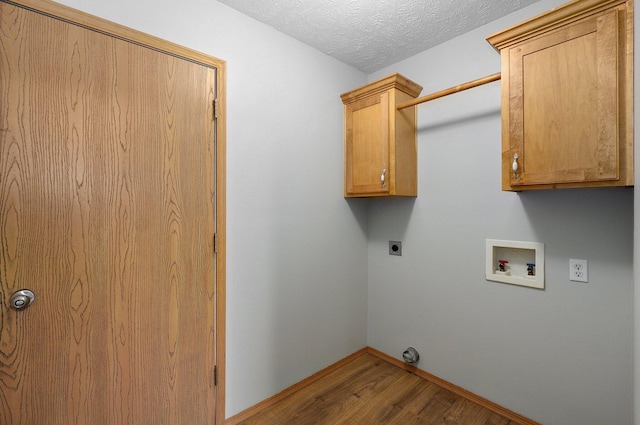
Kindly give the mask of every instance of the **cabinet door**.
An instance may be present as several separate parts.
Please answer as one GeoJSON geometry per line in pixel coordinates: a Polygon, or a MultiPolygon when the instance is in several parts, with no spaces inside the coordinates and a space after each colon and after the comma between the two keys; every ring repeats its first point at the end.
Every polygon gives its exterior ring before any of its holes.
{"type": "Polygon", "coordinates": [[[618,116],[620,105],[619,99],[618,68],[619,57],[618,10],[613,10],[602,15],[589,18],[572,25],[555,30],[549,34],[509,49],[510,75],[509,89],[510,115],[509,135],[510,149],[504,151],[504,173],[510,173],[510,186],[593,182],[617,180],[619,167],[619,137],[618,116]],[[514,155],[518,155],[516,173],[512,170],[514,155]]]}
{"type": "Polygon", "coordinates": [[[389,92],[384,92],[347,105],[345,107],[345,196],[356,196],[362,194],[384,194],[389,192],[389,184],[387,184],[389,177],[389,92]]]}

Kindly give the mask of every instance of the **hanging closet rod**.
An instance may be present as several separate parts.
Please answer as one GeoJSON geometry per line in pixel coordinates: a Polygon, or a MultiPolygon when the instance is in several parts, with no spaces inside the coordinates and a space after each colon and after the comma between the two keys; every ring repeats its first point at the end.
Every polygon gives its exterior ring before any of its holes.
{"type": "Polygon", "coordinates": [[[497,73],[468,82],[463,84],[439,91],[435,93],[428,95],[397,105],[397,110],[399,110],[432,100],[452,94],[472,88],[492,82],[501,79],[501,73],[497,73]]]}

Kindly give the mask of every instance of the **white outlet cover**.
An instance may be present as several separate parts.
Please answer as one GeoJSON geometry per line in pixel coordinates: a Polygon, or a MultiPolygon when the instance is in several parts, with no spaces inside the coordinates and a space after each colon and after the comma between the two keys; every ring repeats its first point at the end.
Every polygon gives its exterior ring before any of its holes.
{"type": "Polygon", "coordinates": [[[569,259],[569,277],[570,281],[581,282],[588,283],[588,260],[573,259],[569,259]]]}

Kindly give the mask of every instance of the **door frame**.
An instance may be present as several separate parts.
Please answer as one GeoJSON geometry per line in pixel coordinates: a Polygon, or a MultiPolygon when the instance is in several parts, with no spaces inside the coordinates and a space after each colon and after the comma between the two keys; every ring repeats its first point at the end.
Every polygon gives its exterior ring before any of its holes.
{"type": "Polygon", "coordinates": [[[92,30],[209,67],[216,68],[216,141],[215,152],[216,156],[215,173],[215,227],[215,279],[215,357],[216,370],[215,413],[216,424],[221,425],[225,420],[225,393],[226,301],[226,62],[222,60],[176,44],[106,20],[49,0],[0,0],[0,1],[24,8],[92,30]]]}

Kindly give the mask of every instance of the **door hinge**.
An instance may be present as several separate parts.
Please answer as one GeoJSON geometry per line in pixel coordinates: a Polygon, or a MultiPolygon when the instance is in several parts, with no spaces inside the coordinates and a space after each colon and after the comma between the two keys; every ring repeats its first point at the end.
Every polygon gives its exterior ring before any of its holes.
{"type": "Polygon", "coordinates": [[[217,235],[218,234],[214,233],[213,241],[214,253],[217,253],[218,249],[217,244],[217,235]]]}
{"type": "Polygon", "coordinates": [[[218,116],[218,107],[219,103],[217,98],[213,100],[214,114],[214,120],[217,120],[218,116]]]}
{"type": "Polygon", "coordinates": [[[218,382],[217,368],[217,364],[215,367],[214,365],[214,374],[213,378],[214,382],[214,386],[217,386],[218,382]]]}

